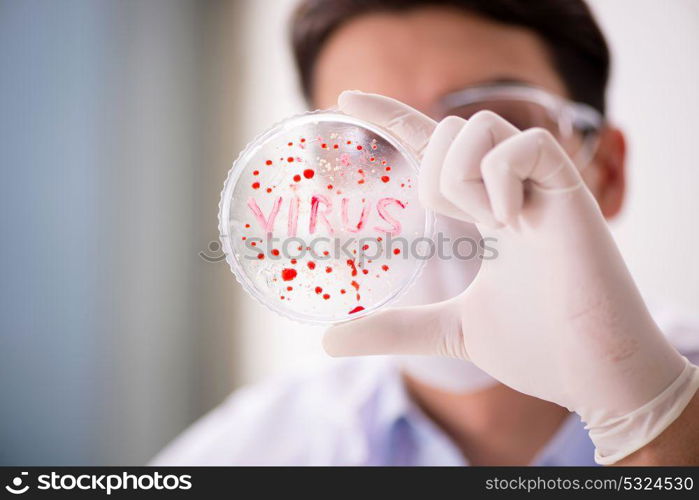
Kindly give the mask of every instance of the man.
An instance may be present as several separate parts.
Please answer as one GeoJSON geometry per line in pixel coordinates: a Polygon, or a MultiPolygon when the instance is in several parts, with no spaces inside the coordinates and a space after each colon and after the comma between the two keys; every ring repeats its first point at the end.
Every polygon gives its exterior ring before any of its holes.
{"type": "Polygon", "coordinates": [[[536,3],[510,0],[413,1],[309,0],[300,6],[294,19],[294,49],[305,93],[313,108],[332,107],[387,127],[421,153],[420,200],[439,214],[439,230],[453,238],[478,231],[497,240],[498,259],[479,262],[431,261],[421,280],[426,284],[405,300],[405,305],[332,328],[323,343],[331,355],[399,354],[396,358],[368,358],[339,362],[332,369],[241,391],[190,429],[153,461],[157,464],[322,464],[495,465],[676,464],[699,463],[699,372],[665,338],[675,343],[692,362],[699,359],[698,331],[685,323],[651,319],[603,222],[619,213],[623,201],[625,145],[622,133],[603,118],[609,58],[604,38],[581,0],[549,0],[536,3]]]}

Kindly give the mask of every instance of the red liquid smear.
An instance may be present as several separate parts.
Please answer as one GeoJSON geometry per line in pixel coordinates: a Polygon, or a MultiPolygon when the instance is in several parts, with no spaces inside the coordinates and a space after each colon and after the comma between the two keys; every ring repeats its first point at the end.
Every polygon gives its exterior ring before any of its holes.
{"type": "Polygon", "coordinates": [[[294,161],[294,158],[292,157],[288,157],[287,159],[287,163],[288,162],[290,163],[294,161]]]}
{"type": "Polygon", "coordinates": [[[363,184],[365,182],[364,179],[360,179],[359,181],[358,179],[358,184],[363,184]]]}
{"type": "Polygon", "coordinates": [[[323,299],[328,300],[330,297],[330,295],[326,293],[327,294],[323,294],[323,299]]]}
{"type": "Polygon", "coordinates": [[[353,259],[349,259],[346,261],[347,265],[351,268],[351,275],[354,276],[352,277],[357,276],[357,271],[354,260],[353,259]]]}
{"type": "Polygon", "coordinates": [[[306,139],[305,138],[301,138],[300,141],[301,143],[302,141],[302,143],[306,141],[306,139]]]}
{"type": "Polygon", "coordinates": [[[246,223],[245,226],[245,228],[250,228],[250,224],[248,223],[246,223]]]}
{"type": "Polygon", "coordinates": [[[363,306],[358,306],[350,310],[348,314],[353,314],[361,311],[365,309],[364,308],[363,306]]]}
{"type": "Polygon", "coordinates": [[[301,180],[301,176],[297,174],[293,176],[293,180],[296,182],[299,182],[301,180]]]}
{"type": "Polygon", "coordinates": [[[321,148],[326,149],[327,149],[327,145],[326,143],[322,143],[321,146],[321,148]]]}
{"type": "Polygon", "coordinates": [[[349,145],[353,144],[352,143],[351,139],[350,141],[349,139],[346,143],[349,145]]]}
{"type": "Polygon", "coordinates": [[[370,245],[366,244],[362,246],[362,250],[366,250],[370,247],[368,246],[370,245]]]}
{"type": "Polygon", "coordinates": [[[314,170],[310,169],[305,169],[307,170],[304,170],[303,174],[305,178],[310,179],[314,177],[314,170]]]}
{"type": "Polygon", "coordinates": [[[273,162],[271,160],[267,160],[266,163],[267,166],[272,165],[273,162]]]}
{"type": "Polygon", "coordinates": [[[316,265],[314,262],[308,262],[307,265],[310,270],[311,270],[315,269],[316,265]]]}
{"type": "Polygon", "coordinates": [[[280,255],[280,251],[277,249],[272,249],[271,252],[271,254],[275,256],[279,256],[280,255]]]}
{"type": "Polygon", "coordinates": [[[318,286],[315,289],[315,293],[318,294],[320,294],[322,291],[322,287],[318,286]]]}
{"type": "Polygon", "coordinates": [[[260,253],[260,255],[259,253],[257,257],[259,260],[263,260],[264,258],[264,254],[260,253]]]}
{"type": "Polygon", "coordinates": [[[292,146],[294,144],[292,142],[288,142],[288,146],[292,146]]]}
{"type": "Polygon", "coordinates": [[[338,149],[339,147],[339,145],[338,144],[334,144],[333,147],[333,149],[338,149]]]}
{"type": "Polygon", "coordinates": [[[359,283],[355,282],[357,281],[352,281],[351,284],[354,288],[358,291],[360,287],[359,283]]]}
{"type": "Polygon", "coordinates": [[[256,182],[252,183],[252,188],[255,189],[259,189],[260,185],[260,183],[259,182],[256,182]]]}
{"type": "Polygon", "coordinates": [[[331,273],[332,271],[332,267],[328,267],[330,266],[326,267],[325,271],[327,272],[325,273],[331,273]]]}
{"type": "Polygon", "coordinates": [[[363,269],[362,272],[362,273],[366,275],[366,273],[367,275],[369,271],[367,269],[363,269]]]}
{"type": "Polygon", "coordinates": [[[387,271],[389,270],[389,266],[387,265],[382,265],[382,269],[383,271],[387,271]]]}
{"type": "Polygon", "coordinates": [[[282,270],[281,276],[284,281],[290,281],[294,279],[297,275],[297,271],[294,269],[288,268],[286,268],[282,270]]]}
{"type": "Polygon", "coordinates": [[[384,183],[386,183],[390,181],[390,177],[388,176],[382,176],[381,179],[384,183]]]}

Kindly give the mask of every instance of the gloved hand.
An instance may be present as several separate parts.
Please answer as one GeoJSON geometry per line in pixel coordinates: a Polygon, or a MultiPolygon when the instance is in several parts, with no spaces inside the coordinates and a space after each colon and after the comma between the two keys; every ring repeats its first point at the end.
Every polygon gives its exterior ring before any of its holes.
{"type": "Polygon", "coordinates": [[[483,261],[476,279],[465,291],[450,300],[425,306],[390,309],[328,329],[323,346],[330,355],[408,354],[443,355],[469,360],[501,382],[525,394],[559,404],[580,414],[596,447],[596,460],[603,464],[614,463],[653,440],[677,418],[699,387],[699,370],[670,345],[651,318],[615,244],[597,204],[571,160],[548,132],[542,129],[519,130],[492,112],[480,112],[467,121],[451,115],[438,124],[407,105],[386,97],[352,91],[339,96],[339,110],[378,124],[400,137],[423,157],[418,186],[421,204],[449,217],[475,222],[483,237],[495,237],[499,257],[483,261]]]}

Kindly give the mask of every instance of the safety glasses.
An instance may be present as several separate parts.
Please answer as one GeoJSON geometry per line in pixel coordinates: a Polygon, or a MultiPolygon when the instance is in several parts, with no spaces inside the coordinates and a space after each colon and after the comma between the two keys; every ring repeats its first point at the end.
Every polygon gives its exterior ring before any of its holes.
{"type": "Polygon", "coordinates": [[[438,119],[451,115],[455,115],[468,119],[480,110],[490,110],[501,116],[521,130],[536,127],[541,127],[550,131],[568,153],[580,170],[585,167],[593,160],[599,140],[599,133],[604,123],[604,117],[597,110],[586,104],[571,101],[536,87],[519,84],[491,84],[482,86],[474,86],[445,95],[439,102],[436,114],[438,119]]]}

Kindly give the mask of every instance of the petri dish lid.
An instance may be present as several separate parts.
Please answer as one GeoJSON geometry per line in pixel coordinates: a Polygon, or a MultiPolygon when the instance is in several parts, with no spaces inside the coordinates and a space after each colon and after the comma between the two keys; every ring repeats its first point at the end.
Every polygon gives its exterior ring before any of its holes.
{"type": "Polygon", "coordinates": [[[230,268],[246,292],[273,311],[297,321],[316,324],[331,324],[367,315],[393,302],[413,284],[423,267],[433,230],[434,214],[419,205],[417,191],[418,158],[412,150],[381,127],[337,111],[329,110],[296,115],[279,123],[250,142],[235,161],[224,184],[219,207],[220,239],[230,268]]]}

